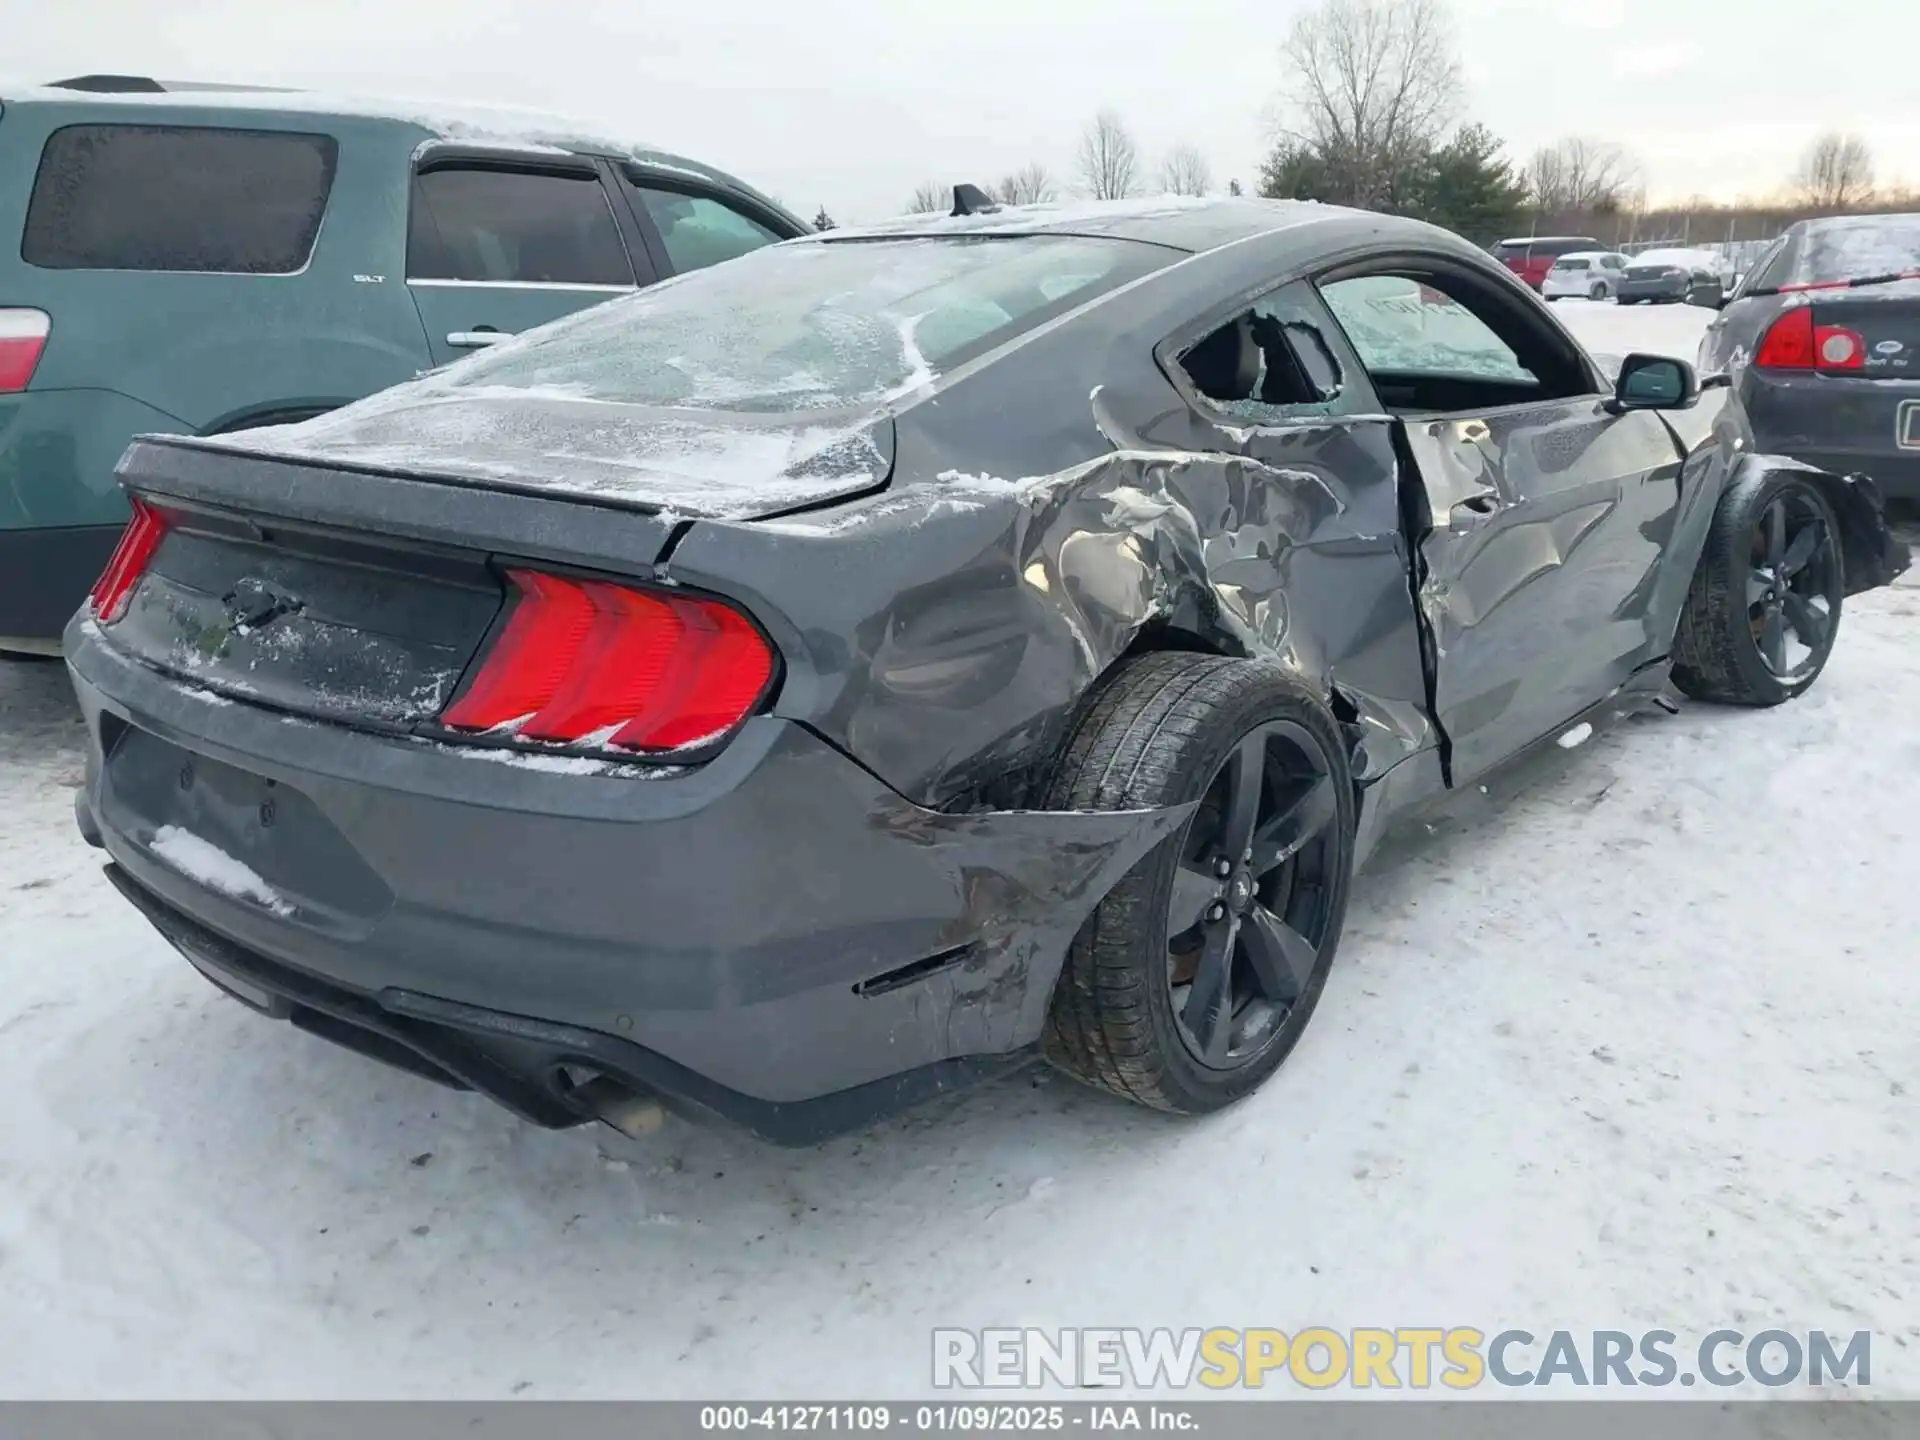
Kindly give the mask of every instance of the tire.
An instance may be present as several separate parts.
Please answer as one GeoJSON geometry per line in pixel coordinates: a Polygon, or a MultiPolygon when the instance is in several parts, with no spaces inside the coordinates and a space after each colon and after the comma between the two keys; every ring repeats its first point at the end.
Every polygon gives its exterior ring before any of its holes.
{"type": "Polygon", "coordinates": [[[1590,288],[1589,299],[1596,302],[1603,302],[1608,296],[1608,291],[1605,283],[1596,283],[1590,288]]]}
{"type": "Polygon", "coordinates": [[[1630,306],[1640,303],[1637,298],[1629,298],[1619,295],[1616,299],[1616,303],[1622,306],[1630,306]]]}
{"type": "Polygon", "coordinates": [[[1798,472],[1776,470],[1743,480],[1721,497],[1681,613],[1673,648],[1673,682],[1688,696],[1703,701],[1757,707],[1777,705],[1806,691],[1821,674],[1839,632],[1845,574],[1836,518],[1823,492],[1798,472]],[[1781,534],[1774,535],[1775,515],[1780,516],[1781,534]]]}
{"type": "Polygon", "coordinates": [[[1154,849],[1102,901],[1073,940],[1052,1000],[1042,1048],[1051,1064],[1088,1084],[1148,1107],[1184,1114],[1213,1112],[1253,1091],[1283,1062],[1311,1018],[1337,950],[1352,868],[1356,803],[1343,736],[1319,699],[1272,665],[1190,653],[1152,653],[1123,663],[1089,696],[1047,779],[1046,808],[1112,810],[1202,802],[1187,826],[1154,849]],[[1234,786],[1251,754],[1265,763],[1253,843],[1230,879],[1218,874],[1234,786]],[[1286,843],[1296,848],[1274,868],[1261,868],[1286,843]],[[1207,988],[1209,975],[1224,976],[1224,988],[1207,988]],[[1193,926],[1171,934],[1189,912],[1193,926]]]}

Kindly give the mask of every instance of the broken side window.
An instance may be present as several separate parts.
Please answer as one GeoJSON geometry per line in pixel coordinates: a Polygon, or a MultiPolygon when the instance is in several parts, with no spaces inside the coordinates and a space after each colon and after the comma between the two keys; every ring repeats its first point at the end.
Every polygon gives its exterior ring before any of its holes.
{"type": "Polygon", "coordinates": [[[1306,287],[1295,283],[1272,292],[1195,343],[1179,361],[1195,391],[1239,422],[1269,424],[1319,416],[1365,413],[1378,410],[1345,344],[1332,333],[1306,287]]]}

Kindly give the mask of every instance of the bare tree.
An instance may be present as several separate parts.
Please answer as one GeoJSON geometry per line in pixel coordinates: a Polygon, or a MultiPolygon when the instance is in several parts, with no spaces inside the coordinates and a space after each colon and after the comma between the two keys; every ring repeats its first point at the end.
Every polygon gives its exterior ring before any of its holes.
{"type": "Polygon", "coordinates": [[[1042,203],[1056,199],[1059,189],[1045,165],[1035,161],[1002,178],[994,188],[995,197],[1004,205],[1020,205],[1042,203]]]}
{"type": "Polygon", "coordinates": [[[1626,209],[1635,196],[1639,182],[1639,167],[1625,148],[1610,142],[1584,137],[1570,137],[1535,153],[1523,176],[1541,214],[1616,212],[1626,209]]]}
{"type": "Polygon", "coordinates": [[[912,214],[939,213],[948,211],[952,207],[951,190],[936,182],[927,181],[916,187],[906,213],[912,214]]]}
{"type": "Polygon", "coordinates": [[[1839,211],[1858,205],[1870,196],[1874,179],[1872,154],[1866,142],[1860,136],[1829,132],[1819,136],[1809,145],[1793,177],[1793,184],[1808,204],[1824,210],[1839,211]]]}
{"type": "Polygon", "coordinates": [[[1160,181],[1163,191],[1176,195],[1189,196],[1203,196],[1211,189],[1212,179],[1210,167],[1205,157],[1196,146],[1182,142],[1171,148],[1164,159],[1160,170],[1160,181]]]}
{"type": "Polygon", "coordinates": [[[1296,20],[1281,52],[1286,72],[1281,137],[1310,145],[1342,176],[1355,204],[1374,207],[1389,202],[1413,158],[1433,147],[1456,114],[1461,92],[1460,69],[1443,0],[1327,0],[1296,20]]]}
{"type": "Polygon", "coordinates": [[[1139,179],[1139,158],[1137,146],[1117,112],[1103,108],[1088,125],[1080,140],[1079,165],[1084,186],[1093,199],[1106,200],[1126,198],[1134,193],[1139,179]]]}

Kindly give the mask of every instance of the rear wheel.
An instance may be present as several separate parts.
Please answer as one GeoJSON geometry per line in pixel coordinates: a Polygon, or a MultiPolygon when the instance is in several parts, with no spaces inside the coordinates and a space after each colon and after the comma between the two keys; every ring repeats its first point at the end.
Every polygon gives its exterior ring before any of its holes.
{"type": "Polygon", "coordinates": [[[1594,301],[1602,301],[1606,299],[1608,294],[1607,286],[1602,282],[1596,282],[1590,287],[1589,298],[1594,301]]]}
{"type": "Polygon", "coordinates": [[[1844,571],[1835,516],[1820,489],[1794,472],[1775,472],[1736,487],[1722,497],[1684,607],[1675,640],[1673,678],[1684,693],[1702,700],[1754,706],[1775,705],[1806,691],[1821,674],[1837,636],[1844,593],[1844,571]]]}
{"type": "Polygon", "coordinates": [[[1106,897],[1075,938],[1053,997],[1044,1044],[1049,1061],[1081,1080],[1141,1104],[1181,1113],[1211,1112],[1249,1093],[1279,1066],[1298,1039],[1319,999],[1339,940],[1352,864],[1355,802],[1343,738],[1318,699],[1273,666],[1205,655],[1166,653],[1139,657],[1115,672],[1088,703],[1050,778],[1048,808],[1121,809],[1199,803],[1189,825],[1156,848],[1106,897]]]}

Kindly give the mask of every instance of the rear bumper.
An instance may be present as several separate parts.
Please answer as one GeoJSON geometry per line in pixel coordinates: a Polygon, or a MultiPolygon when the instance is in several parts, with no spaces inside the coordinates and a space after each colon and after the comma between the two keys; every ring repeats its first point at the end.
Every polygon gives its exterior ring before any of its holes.
{"type": "Polygon", "coordinates": [[[122,655],[89,624],[68,632],[68,660],[91,735],[81,829],[94,831],[114,862],[116,882],[175,943],[284,1003],[270,1008],[367,1053],[485,1091],[538,1124],[569,1124],[588,1117],[568,1101],[564,1063],[594,1068],[690,1113],[728,1117],[775,1141],[808,1141],[1025,1059],[1038,1038],[1067,943],[1098,899],[1160,839],[1184,822],[1185,811],[943,814],[914,807],[801,726],[762,716],[709,765],[666,779],[543,770],[214,701],[122,655]]]}
{"type": "Polygon", "coordinates": [[[1683,300],[1691,290],[1689,282],[1677,280],[1637,281],[1623,278],[1616,283],[1615,292],[1617,298],[1623,300],[1683,300]]]}
{"type": "Polygon", "coordinates": [[[61,634],[107,563],[124,527],[115,525],[0,531],[0,648],[57,653],[61,634]]]}
{"type": "Polygon", "coordinates": [[[1920,500],[1920,449],[1903,449],[1897,441],[1909,427],[1902,424],[1902,406],[1920,405],[1920,383],[1869,381],[1796,374],[1769,375],[1749,367],[1740,374],[1741,399],[1759,451],[1786,456],[1835,474],[1863,473],[1871,476],[1886,499],[1920,500]]]}
{"type": "Polygon", "coordinates": [[[1611,292],[1613,286],[1611,281],[1599,276],[1586,276],[1570,279],[1559,279],[1550,276],[1540,288],[1543,296],[1550,298],[1589,298],[1596,289],[1611,292]]]}

